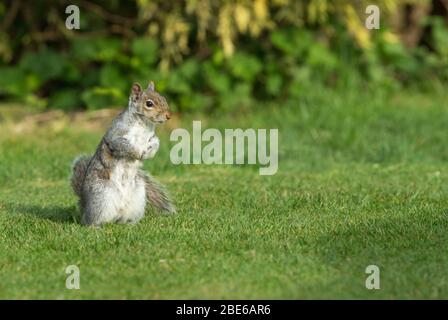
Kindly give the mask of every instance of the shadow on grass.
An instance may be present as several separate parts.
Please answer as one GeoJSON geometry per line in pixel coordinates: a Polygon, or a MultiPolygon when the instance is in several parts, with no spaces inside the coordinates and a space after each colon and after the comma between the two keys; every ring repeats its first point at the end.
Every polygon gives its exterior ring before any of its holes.
{"type": "Polygon", "coordinates": [[[38,218],[60,223],[74,223],[78,224],[80,220],[80,216],[78,210],[76,206],[41,206],[37,205],[15,204],[10,204],[5,206],[8,211],[23,214],[33,215],[38,218]]]}
{"type": "Polygon", "coordinates": [[[345,227],[316,239],[315,246],[319,248],[318,253],[323,264],[327,265],[337,270],[342,270],[348,275],[362,273],[368,265],[374,264],[387,271],[385,286],[389,293],[395,293],[397,297],[424,298],[435,298],[433,290],[439,294],[438,298],[445,298],[448,292],[443,284],[447,283],[448,279],[443,269],[448,261],[444,248],[448,245],[448,236],[446,231],[448,227],[447,210],[429,209],[422,208],[419,213],[412,213],[406,216],[368,219],[356,225],[345,227]],[[420,291],[416,297],[414,292],[415,286],[420,286],[420,291]]]}
{"type": "Polygon", "coordinates": [[[448,292],[446,284],[448,280],[445,270],[448,262],[448,257],[445,252],[448,242],[446,210],[436,208],[428,209],[422,208],[416,212],[412,212],[396,217],[391,216],[367,218],[349,225],[340,224],[330,231],[323,232],[321,236],[313,237],[306,236],[302,241],[310,246],[304,252],[316,266],[325,267],[321,277],[311,278],[299,278],[297,296],[302,297],[302,293],[306,292],[305,297],[316,299],[446,299],[448,292]],[[368,290],[365,286],[365,281],[370,274],[365,271],[368,265],[377,265],[381,271],[381,290],[368,290]]]}
{"type": "Polygon", "coordinates": [[[441,252],[441,248],[445,248],[448,244],[448,236],[446,232],[448,227],[447,210],[427,209],[422,208],[420,213],[412,213],[407,216],[395,217],[367,218],[361,222],[348,227],[338,228],[333,231],[315,240],[327,262],[331,262],[336,257],[340,257],[349,258],[353,256],[363,256],[380,260],[385,257],[397,258],[413,254],[421,253],[421,257],[432,254],[434,259],[441,252]]]}

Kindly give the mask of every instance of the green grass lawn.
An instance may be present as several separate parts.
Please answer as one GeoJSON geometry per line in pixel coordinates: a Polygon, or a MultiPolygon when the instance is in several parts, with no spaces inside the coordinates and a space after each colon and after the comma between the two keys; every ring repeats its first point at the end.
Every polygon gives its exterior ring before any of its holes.
{"type": "Polygon", "coordinates": [[[178,207],[177,215],[167,216],[150,212],[138,225],[108,225],[102,228],[81,227],[76,199],[68,184],[70,163],[77,154],[93,152],[104,128],[83,128],[67,122],[16,132],[8,125],[0,123],[0,298],[141,298],[145,299],[188,298],[282,298],[286,299],[309,298],[448,298],[448,197],[447,94],[403,94],[390,96],[356,92],[341,93],[316,91],[296,102],[282,106],[262,107],[252,113],[245,111],[207,117],[184,115],[170,125],[191,128],[193,118],[203,120],[203,127],[232,128],[279,128],[279,170],[275,176],[259,176],[257,166],[204,165],[174,166],[169,161],[170,140],[168,127],[160,127],[161,148],[156,157],[145,164],[145,168],[167,185],[178,207]],[[372,263],[381,269],[381,290],[367,290],[365,268],[372,263]],[[81,290],[65,289],[67,265],[78,265],[81,273],[81,290]]]}

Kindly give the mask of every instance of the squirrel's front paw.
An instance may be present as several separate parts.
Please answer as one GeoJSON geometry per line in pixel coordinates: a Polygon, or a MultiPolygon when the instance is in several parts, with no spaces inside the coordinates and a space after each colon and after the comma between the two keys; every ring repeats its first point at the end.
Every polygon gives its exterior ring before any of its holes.
{"type": "Polygon", "coordinates": [[[158,137],[157,136],[153,136],[149,141],[149,143],[148,147],[145,151],[143,155],[143,159],[149,159],[154,157],[159,148],[160,142],[158,137]]]}

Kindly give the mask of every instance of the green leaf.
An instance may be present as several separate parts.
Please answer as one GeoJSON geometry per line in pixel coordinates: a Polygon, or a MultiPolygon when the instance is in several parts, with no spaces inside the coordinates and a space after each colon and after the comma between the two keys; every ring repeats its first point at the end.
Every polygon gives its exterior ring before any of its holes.
{"type": "Polygon", "coordinates": [[[100,82],[101,86],[106,87],[114,87],[124,92],[128,89],[128,82],[125,77],[117,66],[112,64],[107,64],[101,68],[100,75],[100,82]]]}
{"type": "Polygon", "coordinates": [[[121,53],[122,47],[122,43],[119,39],[113,38],[100,38],[94,39],[76,38],[72,40],[72,53],[75,59],[88,62],[92,60],[97,61],[110,62],[120,60],[121,53]]]}
{"type": "Polygon", "coordinates": [[[42,80],[42,82],[64,76],[64,70],[67,66],[68,62],[67,58],[63,55],[50,50],[43,50],[38,52],[32,53],[26,53],[23,57],[20,62],[20,66],[24,71],[33,73],[37,76],[42,80]]]}
{"type": "Polygon", "coordinates": [[[273,96],[277,96],[281,91],[283,83],[282,77],[278,74],[272,74],[267,77],[266,86],[266,92],[273,96]]]}
{"type": "Polygon", "coordinates": [[[158,59],[158,44],[156,40],[151,38],[145,37],[135,38],[131,45],[132,54],[136,57],[142,62],[144,66],[150,66],[154,64],[158,59]]]}
{"type": "Polygon", "coordinates": [[[303,55],[312,44],[313,42],[312,36],[310,32],[304,30],[290,29],[278,29],[280,30],[273,31],[270,35],[270,40],[273,46],[284,53],[290,56],[299,57],[303,55]]]}
{"type": "Polygon", "coordinates": [[[184,61],[177,69],[180,74],[187,80],[189,81],[193,81],[197,74],[199,69],[199,64],[196,60],[192,59],[187,59],[189,60],[184,61]]]}
{"type": "Polygon", "coordinates": [[[190,94],[188,95],[182,95],[180,98],[180,105],[183,111],[184,110],[189,110],[202,111],[212,105],[213,99],[210,97],[206,96],[202,94],[190,94]]]}
{"type": "Polygon", "coordinates": [[[82,102],[79,91],[74,89],[66,89],[57,92],[49,98],[49,107],[58,109],[67,110],[73,110],[81,107],[82,102]]]}
{"type": "Polygon", "coordinates": [[[167,90],[174,93],[185,94],[191,93],[191,89],[188,82],[186,81],[185,80],[177,70],[172,70],[174,71],[171,71],[169,76],[167,79],[167,90]]]}
{"type": "Polygon", "coordinates": [[[229,67],[232,74],[234,76],[237,78],[242,79],[251,83],[257,75],[262,69],[262,65],[258,59],[254,56],[249,55],[245,53],[237,53],[229,59],[228,62],[229,67]]]}
{"type": "Polygon", "coordinates": [[[221,94],[227,94],[230,89],[230,80],[229,76],[225,73],[215,68],[213,64],[209,62],[203,63],[203,69],[207,83],[212,89],[221,94]]]}
{"type": "Polygon", "coordinates": [[[337,65],[337,59],[331,51],[327,47],[320,43],[315,43],[310,47],[307,59],[307,64],[313,67],[322,67],[326,69],[334,69],[337,65]]]}
{"type": "Polygon", "coordinates": [[[82,95],[82,100],[86,105],[88,109],[96,109],[116,107],[123,107],[126,103],[127,99],[124,95],[119,89],[115,88],[95,87],[95,88],[84,91],[82,95]]]}
{"type": "Polygon", "coordinates": [[[23,94],[23,92],[27,91],[27,81],[25,73],[20,69],[16,67],[0,67],[0,93],[14,95],[19,96],[23,94]]]}

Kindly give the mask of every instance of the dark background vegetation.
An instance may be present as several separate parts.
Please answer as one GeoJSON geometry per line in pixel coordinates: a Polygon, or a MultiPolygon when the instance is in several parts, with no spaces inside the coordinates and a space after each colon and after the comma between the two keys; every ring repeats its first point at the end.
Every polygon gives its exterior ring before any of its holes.
{"type": "Polygon", "coordinates": [[[440,89],[448,77],[448,34],[446,25],[448,2],[443,0],[421,1],[391,0],[374,1],[282,0],[254,0],[226,1],[204,0],[166,1],[162,0],[116,1],[25,1],[16,0],[0,2],[0,100],[23,102],[37,110],[52,108],[67,110],[94,109],[125,106],[131,83],[135,81],[146,83],[151,79],[156,81],[157,89],[168,96],[174,111],[230,111],[246,109],[272,102],[283,105],[296,104],[310,89],[318,87],[363,90],[383,90],[387,92],[408,87],[414,90],[440,89]],[[369,30],[364,27],[366,17],[365,8],[374,2],[381,8],[381,30],[369,30]],[[80,7],[81,30],[68,30],[65,26],[65,7],[74,3],[80,7]]]}

